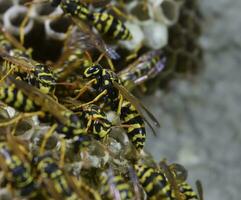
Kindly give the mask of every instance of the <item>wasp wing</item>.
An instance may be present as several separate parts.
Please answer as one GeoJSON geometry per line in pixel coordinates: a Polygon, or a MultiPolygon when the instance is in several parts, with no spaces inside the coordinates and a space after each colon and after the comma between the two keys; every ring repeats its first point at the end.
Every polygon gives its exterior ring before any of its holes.
{"type": "Polygon", "coordinates": [[[167,165],[165,160],[164,160],[159,163],[160,169],[164,174],[167,178],[171,185],[171,187],[174,191],[175,195],[177,199],[178,200],[184,200],[181,194],[180,193],[178,185],[175,178],[168,165],[167,165]]]}
{"type": "Polygon", "coordinates": [[[124,97],[132,103],[143,118],[150,127],[155,135],[155,132],[151,124],[144,116],[142,112],[142,108],[154,123],[156,125],[154,126],[160,127],[160,125],[159,123],[153,114],[151,114],[147,108],[133,95],[129,92],[126,88],[114,81],[113,82],[114,87],[116,87],[124,97]]]}
{"type": "Polygon", "coordinates": [[[78,38],[79,41],[77,41],[81,48],[84,49],[91,49],[95,48],[99,50],[100,52],[104,54],[109,58],[115,60],[119,59],[120,57],[120,55],[112,48],[107,45],[100,36],[99,34],[93,32],[89,26],[85,23],[79,20],[80,19],[73,18],[73,20],[78,27],[79,29],[80,30],[76,33],[79,35],[78,38]]]}
{"type": "Polygon", "coordinates": [[[6,39],[7,40],[16,48],[22,51],[27,51],[24,47],[24,46],[20,44],[18,40],[12,35],[8,32],[3,29],[5,28],[1,27],[4,25],[0,24],[0,31],[4,36],[6,39]]]}
{"type": "Polygon", "coordinates": [[[7,53],[1,52],[0,55],[3,59],[4,60],[15,65],[25,71],[26,71],[30,72],[34,70],[34,66],[35,66],[37,62],[34,61],[30,59],[28,59],[24,57],[16,57],[8,55],[7,53]]]}
{"type": "Polygon", "coordinates": [[[199,200],[204,200],[203,193],[203,188],[202,184],[200,180],[198,180],[196,181],[196,185],[198,192],[199,200]]]}
{"type": "Polygon", "coordinates": [[[10,81],[12,82],[27,96],[38,105],[42,107],[43,111],[46,111],[50,113],[57,119],[62,123],[64,124],[69,120],[67,116],[64,115],[64,113],[68,112],[72,112],[62,105],[60,104],[47,94],[43,94],[39,89],[28,84],[22,81],[14,79],[13,77],[9,77],[10,81]]]}

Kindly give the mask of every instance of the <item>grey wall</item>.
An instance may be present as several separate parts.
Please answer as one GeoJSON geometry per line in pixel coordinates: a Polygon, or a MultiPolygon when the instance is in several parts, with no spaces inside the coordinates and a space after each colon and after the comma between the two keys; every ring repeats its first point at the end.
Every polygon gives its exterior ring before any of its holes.
{"type": "Polygon", "coordinates": [[[193,78],[189,80],[177,80],[172,83],[172,88],[170,92],[165,94],[159,91],[155,94],[156,98],[146,97],[145,102],[162,123],[158,138],[154,138],[151,134],[148,134],[147,150],[151,151],[157,160],[166,158],[172,162],[178,162],[186,166],[189,172],[189,179],[193,186],[196,179],[203,180],[205,200],[237,200],[241,199],[240,195],[241,183],[241,78],[241,0],[200,0],[204,16],[204,35],[201,41],[204,47],[205,57],[205,65],[203,71],[193,78]]]}

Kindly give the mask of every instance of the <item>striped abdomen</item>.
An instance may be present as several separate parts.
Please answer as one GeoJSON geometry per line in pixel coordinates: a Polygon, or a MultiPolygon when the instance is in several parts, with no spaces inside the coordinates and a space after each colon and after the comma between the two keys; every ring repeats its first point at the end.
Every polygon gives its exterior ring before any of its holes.
{"type": "Polygon", "coordinates": [[[103,186],[103,196],[107,198],[108,199],[114,199],[116,194],[119,196],[121,200],[129,200],[133,199],[133,193],[132,193],[130,185],[127,183],[126,182],[122,176],[118,175],[117,176],[113,175],[108,176],[107,174],[103,173],[102,172],[101,179],[101,183],[103,186]],[[113,194],[114,192],[115,194],[113,194]]]}
{"type": "Polygon", "coordinates": [[[198,196],[197,195],[192,188],[187,182],[184,182],[180,184],[179,187],[180,192],[184,195],[185,199],[186,200],[198,200],[198,196]]]}
{"type": "Polygon", "coordinates": [[[10,106],[16,109],[17,111],[22,112],[34,112],[39,110],[41,108],[38,106],[30,99],[20,90],[16,88],[14,84],[13,84],[9,86],[1,86],[0,89],[0,100],[9,106],[10,106]]]}
{"type": "Polygon", "coordinates": [[[7,169],[7,171],[4,170],[5,174],[6,173],[4,177],[5,177],[6,181],[10,183],[13,189],[15,189],[19,191],[19,195],[23,197],[32,197],[36,195],[37,186],[34,182],[31,172],[30,164],[26,162],[24,162],[15,154],[11,150],[6,143],[2,142],[1,144],[0,142],[0,167],[3,169],[7,169]]]}
{"type": "Polygon", "coordinates": [[[50,156],[42,156],[44,157],[40,157],[37,164],[37,168],[40,173],[40,178],[45,178],[47,182],[49,180],[52,184],[51,183],[52,188],[46,187],[47,191],[49,192],[50,196],[56,198],[57,197],[62,199],[66,199],[77,200],[79,199],[77,194],[76,194],[74,190],[69,183],[63,172],[55,162],[50,156]]]}
{"type": "Polygon", "coordinates": [[[101,34],[109,36],[115,39],[125,40],[129,40],[132,39],[132,36],[130,32],[124,24],[123,22],[116,18],[112,15],[105,12],[95,12],[94,14],[93,12],[92,20],[91,20],[93,25],[101,34]]]}
{"type": "Polygon", "coordinates": [[[121,124],[126,125],[130,125],[130,127],[126,128],[125,129],[129,138],[136,148],[137,149],[143,149],[145,143],[146,133],[146,132],[143,119],[142,118],[134,106],[128,101],[124,100],[121,108],[121,112],[120,117],[123,123],[121,124]]]}
{"type": "Polygon", "coordinates": [[[167,181],[166,177],[161,173],[159,173],[152,168],[145,165],[135,165],[134,167],[138,178],[140,183],[145,191],[148,197],[148,199],[157,200],[161,199],[162,200],[173,200],[176,198],[173,198],[172,191],[170,185],[167,181]]]}

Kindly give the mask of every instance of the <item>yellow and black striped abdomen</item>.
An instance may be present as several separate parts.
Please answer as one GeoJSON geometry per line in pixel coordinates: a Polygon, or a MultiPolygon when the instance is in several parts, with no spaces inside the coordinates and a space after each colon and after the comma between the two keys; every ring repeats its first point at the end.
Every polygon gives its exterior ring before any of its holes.
{"type": "Polygon", "coordinates": [[[180,184],[179,187],[180,192],[184,195],[185,199],[186,200],[198,200],[198,196],[197,195],[192,188],[187,182],[184,182],[180,184]]]}
{"type": "Polygon", "coordinates": [[[140,165],[138,164],[134,166],[136,173],[140,183],[144,189],[148,197],[148,199],[157,200],[161,199],[164,200],[173,200],[176,198],[173,198],[171,187],[166,178],[162,173],[159,173],[152,168],[145,165],[140,165]]]}
{"type": "Polygon", "coordinates": [[[121,200],[130,200],[134,198],[133,193],[129,184],[126,182],[125,181],[123,177],[119,175],[116,176],[112,175],[108,176],[108,175],[103,173],[101,176],[101,183],[103,186],[103,196],[108,199],[114,199],[114,194],[112,193],[118,193],[118,196],[119,194],[121,200]]]}
{"type": "Polygon", "coordinates": [[[9,106],[10,106],[16,109],[17,111],[22,112],[34,112],[39,110],[40,108],[20,90],[16,88],[14,84],[10,85],[12,86],[1,86],[0,89],[0,100],[9,106]]]}
{"type": "Polygon", "coordinates": [[[132,36],[130,32],[124,24],[123,22],[116,18],[112,15],[105,12],[95,12],[97,13],[93,13],[93,17],[92,22],[94,26],[101,34],[106,35],[118,40],[128,40],[132,39],[132,36]]]}
{"type": "Polygon", "coordinates": [[[4,167],[7,171],[4,170],[5,174],[6,181],[11,184],[12,188],[18,190],[19,195],[23,197],[32,197],[36,195],[37,193],[37,186],[34,182],[31,172],[30,164],[26,162],[24,162],[9,148],[7,143],[2,142],[1,144],[0,142],[0,165],[1,169],[4,165],[4,167]]]}
{"type": "MultiPolygon", "coordinates": [[[[49,193],[51,197],[56,197],[60,196],[61,198],[62,199],[77,200],[79,199],[78,196],[68,182],[67,178],[66,177],[63,172],[51,157],[50,155],[45,155],[43,156],[38,158],[37,168],[40,173],[40,177],[45,178],[45,179],[47,182],[49,178],[50,183],[52,183],[52,185],[53,189],[49,188],[46,188],[49,193]],[[57,193],[58,194],[54,194],[53,191],[56,191],[57,193]]],[[[45,186],[44,183],[43,186],[45,186]]]]}
{"type": "Polygon", "coordinates": [[[121,108],[121,112],[120,117],[123,122],[124,125],[130,125],[130,127],[124,129],[128,130],[127,131],[127,134],[129,138],[136,148],[137,149],[143,149],[145,142],[146,136],[146,132],[143,119],[142,118],[134,106],[128,101],[124,100],[121,108]]]}

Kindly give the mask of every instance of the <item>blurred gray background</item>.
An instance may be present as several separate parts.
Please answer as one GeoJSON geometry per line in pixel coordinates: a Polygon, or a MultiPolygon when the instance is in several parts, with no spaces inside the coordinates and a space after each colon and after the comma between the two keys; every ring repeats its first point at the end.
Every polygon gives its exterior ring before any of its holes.
{"type": "Polygon", "coordinates": [[[241,200],[241,182],[241,74],[241,0],[200,0],[201,5],[204,18],[203,26],[204,32],[201,42],[203,46],[205,63],[203,67],[203,71],[191,80],[177,80],[172,82],[170,91],[165,93],[161,91],[155,93],[156,98],[150,97],[145,98],[145,102],[160,121],[162,125],[159,131],[158,138],[154,138],[151,133],[149,134],[146,149],[153,154],[157,160],[166,158],[171,162],[177,162],[184,165],[188,169],[189,175],[189,182],[194,186],[195,180],[199,179],[203,182],[205,200],[241,200]]]}

